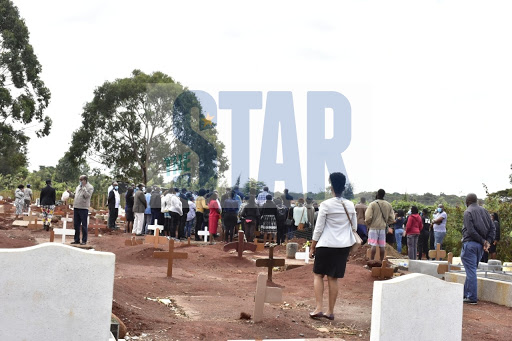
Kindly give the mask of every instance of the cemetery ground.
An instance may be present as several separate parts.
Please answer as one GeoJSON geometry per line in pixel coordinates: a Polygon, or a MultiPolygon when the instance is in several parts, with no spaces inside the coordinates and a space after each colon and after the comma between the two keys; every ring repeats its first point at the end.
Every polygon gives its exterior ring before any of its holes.
{"type": "MultiPolygon", "coordinates": [[[[176,251],[188,253],[188,258],[174,260],[172,277],[166,277],[167,260],[153,258],[153,251],[168,250],[168,245],[162,245],[158,248],[148,244],[125,246],[126,235],[120,231],[112,231],[96,237],[90,232],[88,245],[99,251],[113,252],[116,256],[113,312],[126,324],[129,337],[137,336],[139,340],[211,340],[301,338],[338,338],[346,340],[369,340],[372,303],[373,279],[370,272],[364,268],[366,247],[362,247],[348,262],[345,278],[339,281],[339,292],[334,321],[309,319],[308,313],[314,309],[312,263],[294,269],[274,271],[273,282],[267,285],[283,288],[283,302],[279,304],[265,304],[262,322],[258,323],[240,318],[241,313],[253,314],[257,275],[268,269],[255,267],[255,258],[268,258],[268,249],[254,253],[246,251],[240,260],[234,252],[223,252],[224,243],[218,242],[214,245],[192,242],[192,246],[180,248],[187,243],[176,243],[176,251]]],[[[494,304],[480,301],[476,306],[463,306],[463,340],[510,340],[512,309],[494,304]]],[[[0,218],[0,248],[21,248],[49,241],[50,232],[12,226],[12,219],[0,218]]],[[[408,324],[414,321],[421,323],[422,315],[422,302],[416,302],[411,298],[403,297],[417,308],[418,316],[403,316],[400,311],[394,312],[398,323],[408,324]]],[[[274,258],[285,258],[285,247],[277,246],[274,251],[274,258]]],[[[439,311],[438,319],[443,319],[443,311],[439,311]]],[[[66,243],[72,242],[72,237],[67,237],[66,243]]],[[[65,287],[66,283],[54,283],[65,287]]]]}

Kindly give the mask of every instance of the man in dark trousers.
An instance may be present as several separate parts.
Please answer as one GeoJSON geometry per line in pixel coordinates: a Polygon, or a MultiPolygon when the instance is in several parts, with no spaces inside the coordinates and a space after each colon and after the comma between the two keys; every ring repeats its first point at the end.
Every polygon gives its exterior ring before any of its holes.
{"type": "Polygon", "coordinates": [[[180,195],[179,193],[179,198],[181,202],[182,206],[182,216],[180,217],[180,221],[178,231],[178,239],[184,239],[185,237],[184,229],[186,224],[187,215],[189,211],[189,207],[188,203],[187,192],[186,188],[182,188],[180,195]]]}
{"type": "Polygon", "coordinates": [[[87,241],[88,231],[88,212],[90,205],[91,198],[94,191],[93,186],[88,183],[88,179],[87,175],[81,175],[79,178],[79,184],[76,189],[74,193],[69,190],[68,191],[71,198],[74,198],[73,208],[74,212],[73,222],[75,231],[74,240],[71,244],[75,244],[86,245],[87,241]],[[82,230],[82,241],[80,244],[80,230],[82,230]]]}
{"type": "Polygon", "coordinates": [[[115,182],[112,185],[112,189],[109,193],[108,198],[108,204],[109,212],[108,227],[111,229],[115,229],[115,223],[118,216],[118,211],[120,203],[120,196],[118,192],[119,188],[118,184],[119,183],[115,182]]]}
{"type": "Polygon", "coordinates": [[[469,193],[466,198],[466,204],[467,208],[464,214],[462,233],[462,245],[461,258],[466,274],[466,279],[464,285],[464,303],[473,304],[477,304],[477,277],[476,273],[479,262],[482,257],[483,252],[488,250],[495,237],[495,227],[488,212],[477,204],[477,196],[473,193],[469,193]]]}
{"type": "Polygon", "coordinates": [[[56,193],[55,189],[51,185],[51,181],[49,178],[46,182],[47,186],[42,189],[40,195],[40,205],[42,209],[44,230],[48,231],[49,230],[54,211],[56,198],[56,193]]]}

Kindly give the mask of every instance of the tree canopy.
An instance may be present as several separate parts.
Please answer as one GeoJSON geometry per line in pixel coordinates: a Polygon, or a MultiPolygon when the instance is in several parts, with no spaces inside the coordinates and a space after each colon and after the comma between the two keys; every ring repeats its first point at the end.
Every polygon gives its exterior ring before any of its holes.
{"type": "Polygon", "coordinates": [[[191,150],[190,161],[190,176],[199,178],[200,186],[205,185],[210,181],[216,182],[216,176],[227,169],[227,159],[223,156],[224,146],[217,138],[217,132],[213,123],[207,126],[200,124],[204,118],[201,105],[194,94],[167,75],[161,72],[146,74],[139,70],[134,70],[131,77],[106,82],[95,90],[93,100],[85,105],[82,114],[82,126],[74,132],[71,146],[67,154],[67,159],[75,165],[83,164],[89,159],[100,163],[109,168],[114,176],[146,183],[162,174],[166,171],[165,158],[173,156],[177,159],[191,150]]]}
{"type": "Polygon", "coordinates": [[[15,173],[27,164],[26,149],[28,138],[23,131],[31,122],[35,121],[37,126],[36,135],[40,137],[48,135],[51,127],[51,119],[43,114],[49,104],[50,98],[50,92],[39,76],[42,68],[29,41],[29,32],[23,19],[21,19],[17,8],[10,0],[0,0],[0,131],[1,135],[0,144],[0,162],[2,166],[0,170],[1,174],[15,173]]]}

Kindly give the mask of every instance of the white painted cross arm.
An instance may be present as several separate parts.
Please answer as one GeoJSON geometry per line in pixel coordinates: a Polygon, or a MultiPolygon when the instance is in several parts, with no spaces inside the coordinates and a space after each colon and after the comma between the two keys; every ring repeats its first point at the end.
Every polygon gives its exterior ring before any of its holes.
{"type": "Polygon", "coordinates": [[[74,229],[72,230],[64,228],[54,228],[53,231],[55,235],[62,235],[62,242],[64,245],[65,241],[65,237],[66,235],[70,236],[74,236],[75,235],[75,231],[74,229]]]}
{"type": "Polygon", "coordinates": [[[308,264],[310,259],[309,256],[309,248],[307,245],[305,252],[296,252],[295,257],[297,259],[304,259],[306,264],[308,264]]]}
{"type": "Polygon", "coordinates": [[[208,227],[206,226],[205,225],[204,231],[200,231],[199,230],[198,235],[203,236],[204,236],[204,241],[206,244],[207,240],[207,239],[209,235],[208,227]]]}
{"type": "Polygon", "coordinates": [[[155,220],[155,224],[153,225],[148,225],[148,230],[150,230],[154,231],[158,229],[159,231],[163,231],[164,227],[163,225],[158,225],[158,220],[155,220]]]}

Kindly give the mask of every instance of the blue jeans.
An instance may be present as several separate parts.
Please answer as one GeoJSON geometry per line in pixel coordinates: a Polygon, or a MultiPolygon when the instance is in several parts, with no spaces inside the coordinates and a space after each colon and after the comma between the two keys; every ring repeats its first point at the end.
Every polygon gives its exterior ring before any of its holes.
{"type": "Polygon", "coordinates": [[[402,251],[402,235],[404,231],[403,229],[395,229],[395,237],[397,245],[397,249],[398,253],[401,253],[402,251]]]}
{"type": "Polygon", "coordinates": [[[192,220],[190,220],[186,221],[184,235],[185,233],[185,238],[187,238],[191,236],[191,231],[195,221],[193,218],[192,220]]]}
{"type": "Polygon", "coordinates": [[[74,237],[74,241],[78,243],[80,242],[80,225],[82,228],[82,242],[85,243],[87,242],[88,230],[87,231],[88,225],[88,209],[81,209],[75,208],[74,211],[74,219],[73,217],[75,233],[74,237]]]}
{"type": "Polygon", "coordinates": [[[469,299],[472,301],[477,301],[477,277],[476,272],[478,265],[483,253],[483,246],[479,243],[471,241],[463,243],[462,248],[461,255],[461,259],[465,269],[466,275],[466,279],[464,285],[464,297],[469,299]]]}
{"type": "Polygon", "coordinates": [[[435,249],[437,248],[437,244],[441,244],[441,247],[443,242],[446,232],[435,232],[434,230],[434,237],[435,241],[434,248],[435,249]]]}

